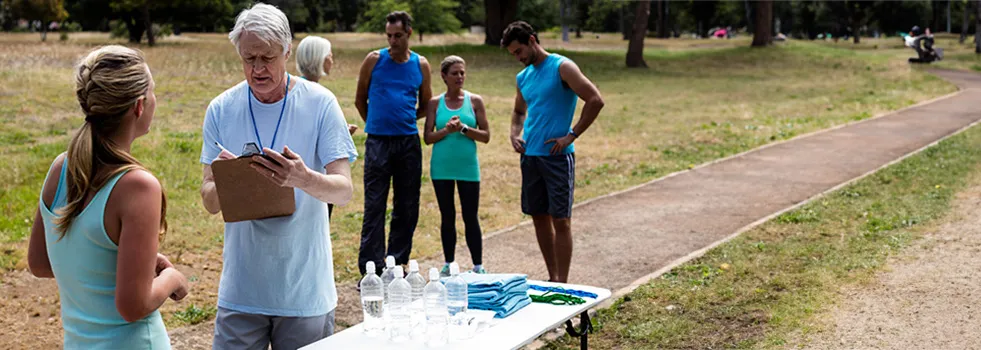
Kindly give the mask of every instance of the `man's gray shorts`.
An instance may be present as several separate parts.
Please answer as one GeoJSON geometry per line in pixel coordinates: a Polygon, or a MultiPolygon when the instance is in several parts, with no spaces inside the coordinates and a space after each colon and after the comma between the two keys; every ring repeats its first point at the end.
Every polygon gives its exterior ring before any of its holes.
{"type": "Polygon", "coordinates": [[[218,307],[214,331],[213,350],[237,350],[241,349],[256,350],[263,350],[268,349],[271,343],[273,350],[293,350],[308,345],[333,334],[334,330],[334,309],[325,315],[310,317],[284,317],[242,313],[218,307]]]}

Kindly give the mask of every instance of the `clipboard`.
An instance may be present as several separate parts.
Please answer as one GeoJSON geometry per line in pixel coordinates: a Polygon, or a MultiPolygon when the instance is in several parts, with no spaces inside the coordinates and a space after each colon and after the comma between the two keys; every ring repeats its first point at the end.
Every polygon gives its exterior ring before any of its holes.
{"type": "Polygon", "coordinates": [[[250,166],[252,156],[243,156],[235,159],[223,160],[216,160],[211,165],[223,218],[226,223],[285,216],[292,215],[295,211],[294,189],[290,187],[282,187],[273,183],[250,166]]]}

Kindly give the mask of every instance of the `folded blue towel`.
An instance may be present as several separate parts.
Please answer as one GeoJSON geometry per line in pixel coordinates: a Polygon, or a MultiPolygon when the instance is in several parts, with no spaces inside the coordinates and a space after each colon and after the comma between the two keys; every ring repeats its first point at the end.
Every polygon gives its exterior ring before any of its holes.
{"type": "Polygon", "coordinates": [[[508,299],[515,296],[526,296],[528,289],[527,284],[522,284],[506,292],[490,292],[492,291],[469,294],[468,292],[468,304],[489,304],[502,303],[508,299]]]}
{"type": "Polygon", "coordinates": [[[524,282],[516,284],[512,287],[502,290],[490,290],[474,292],[468,291],[468,300],[491,300],[499,298],[502,295],[514,293],[526,294],[530,287],[529,283],[524,282]]]}
{"type": "MultiPolygon", "coordinates": [[[[527,294],[529,287],[527,283],[527,275],[521,274],[486,274],[464,273],[459,275],[468,285],[468,308],[479,310],[487,310],[495,312],[495,318],[504,318],[532,303],[527,294]]],[[[441,280],[445,284],[445,279],[441,280]]]]}
{"type": "Polygon", "coordinates": [[[527,294],[519,295],[521,294],[513,294],[512,296],[502,303],[487,304],[481,303],[470,305],[467,307],[473,309],[495,311],[495,318],[504,318],[510,316],[510,315],[531,303],[531,301],[527,294]]]}
{"type": "Polygon", "coordinates": [[[475,293],[487,291],[505,291],[517,285],[527,281],[527,275],[523,274],[484,274],[466,273],[458,275],[468,284],[468,293],[475,293]]]}

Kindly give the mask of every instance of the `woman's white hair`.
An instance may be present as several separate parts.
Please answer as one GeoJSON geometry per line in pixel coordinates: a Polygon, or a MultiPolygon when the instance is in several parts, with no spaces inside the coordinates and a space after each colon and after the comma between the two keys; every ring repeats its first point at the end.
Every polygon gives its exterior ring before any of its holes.
{"type": "Polygon", "coordinates": [[[306,36],[298,45],[295,53],[297,70],[305,77],[309,79],[322,77],[327,74],[323,70],[324,61],[331,53],[331,45],[330,41],[322,37],[316,36],[306,36]]]}
{"type": "Polygon", "coordinates": [[[282,46],[284,55],[288,52],[292,39],[291,33],[288,20],[285,14],[280,10],[274,6],[262,3],[256,3],[250,8],[244,10],[237,16],[233,30],[229,34],[229,38],[238,51],[241,36],[246,32],[253,33],[268,44],[281,44],[282,46]]]}

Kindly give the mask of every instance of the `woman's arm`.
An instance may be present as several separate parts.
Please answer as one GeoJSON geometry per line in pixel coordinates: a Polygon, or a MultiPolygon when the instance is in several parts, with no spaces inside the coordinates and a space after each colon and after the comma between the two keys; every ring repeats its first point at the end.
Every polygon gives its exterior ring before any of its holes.
{"type": "Polygon", "coordinates": [[[162,199],[161,185],[153,175],[145,171],[135,170],[126,174],[117,182],[116,190],[127,195],[109,198],[119,202],[111,204],[117,210],[120,227],[118,246],[116,286],[115,298],[117,311],[128,323],[140,320],[159,308],[169,296],[179,301],[187,294],[188,282],[182,273],[172,267],[167,267],[157,273],[158,245],[162,199]]]}
{"type": "Polygon", "coordinates": [[[481,96],[475,94],[471,94],[471,100],[478,128],[479,129],[469,128],[465,134],[465,135],[476,141],[485,143],[489,143],[490,137],[489,125],[486,118],[485,107],[481,96]]]}

